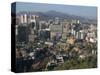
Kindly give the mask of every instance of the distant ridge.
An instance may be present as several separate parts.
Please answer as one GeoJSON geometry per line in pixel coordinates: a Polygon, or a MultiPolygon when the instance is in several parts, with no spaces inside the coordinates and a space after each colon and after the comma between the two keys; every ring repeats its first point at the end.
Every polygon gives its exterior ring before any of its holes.
{"type": "Polygon", "coordinates": [[[85,17],[73,15],[66,13],[59,12],[52,10],[51,11],[43,12],[37,12],[33,11],[35,12],[30,11],[32,12],[27,12],[25,11],[17,13],[17,15],[25,14],[26,13],[28,15],[34,15],[32,14],[37,15],[39,15],[41,20],[43,20],[54,19],[55,17],[59,17],[61,19],[65,19],[72,20],[73,19],[80,20],[80,22],[85,23],[89,23],[96,24],[97,22],[97,20],[95,19],[90,19],[85,17]]]}

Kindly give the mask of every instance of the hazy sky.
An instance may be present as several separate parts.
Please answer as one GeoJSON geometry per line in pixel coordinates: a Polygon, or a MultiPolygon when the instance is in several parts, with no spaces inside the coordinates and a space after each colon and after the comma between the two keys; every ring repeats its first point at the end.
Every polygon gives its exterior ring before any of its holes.
{"type": "Polygon", "coordinates": [[[49,4],[35,3],[31,3],[17,2],[16,5],[17,3],[16,8],[16,12],[25,11],[37,11],[44,12],[52,10],[64,13],[66,13],[74,15],[87,17],[92,18],[96,18],[97,16],[97,7],[89,6],[78,6],[74,5],[76,6],[70,5],[65,5],[53,4],[49,4]]]}

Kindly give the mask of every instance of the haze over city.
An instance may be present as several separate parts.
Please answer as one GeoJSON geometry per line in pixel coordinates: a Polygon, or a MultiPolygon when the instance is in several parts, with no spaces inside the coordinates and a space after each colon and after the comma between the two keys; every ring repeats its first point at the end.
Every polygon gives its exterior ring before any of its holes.
{"type": "Polygon", "coordinates": [[[16,5],[16,11],[17,13],[23,11],[27,11],[25,12],[29,11],[32,12],[30,11],[35,12],[33,11],[38,12],[42,12],[55,11],[67,14],[74,15],[78,16],[85,17],[93,19],[96,19],[97,17],[97,7],[91,6],[82,6],[70,5],[66,5],[54,4],[50,4],[36,3],[28,3],[22,2],[18,2],[16,3],[17,7],[16,5]]]}

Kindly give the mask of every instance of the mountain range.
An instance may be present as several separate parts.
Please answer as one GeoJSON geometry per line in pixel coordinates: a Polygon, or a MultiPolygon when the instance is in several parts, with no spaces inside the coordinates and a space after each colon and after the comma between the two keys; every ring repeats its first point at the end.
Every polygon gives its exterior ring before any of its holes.
{"type": "Polygon", "coordinates": [[[52,11],[42,12],[28,12],[22,11],[24,12],[17,13],[17,15],[25,14],[26,13],[28,15],[34,15],[32,14],[37,15],[39,15],[41,20],[45,20],[54,19],[55,17],[59,17],[61,19],[65,19],[72,20],[73,19],[80,20],[81,23],[88,23],[97,24],[97,20],[96,19],[92,19],[81,16],[72,15],[67,13],[63,13],[51,10],[52,11]]]}

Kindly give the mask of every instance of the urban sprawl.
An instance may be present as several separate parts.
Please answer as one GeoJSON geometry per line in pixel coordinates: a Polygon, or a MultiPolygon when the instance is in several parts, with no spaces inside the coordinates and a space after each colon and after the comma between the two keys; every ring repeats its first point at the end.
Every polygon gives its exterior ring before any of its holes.
{"type": "Polygon", "coordinates": [[[57,17],[44,20],[40,15],[31,14],[23,13],[25,14],[16,15],[16,26],[15,24],[16,30],[16,72],[31,72],[44,71],[63,70],[76,69],[95,68],[97,67],[97,24],[89,23],[81,23],[79,19],[69,19],[57,17]]]}

